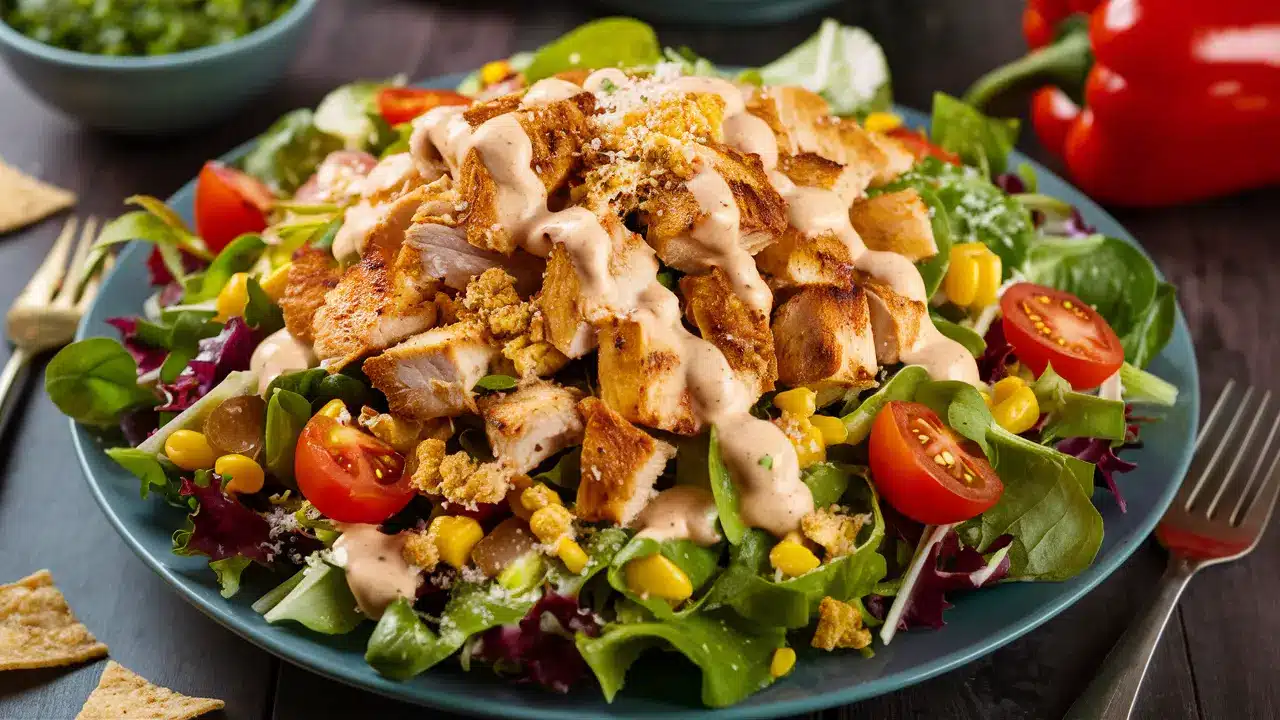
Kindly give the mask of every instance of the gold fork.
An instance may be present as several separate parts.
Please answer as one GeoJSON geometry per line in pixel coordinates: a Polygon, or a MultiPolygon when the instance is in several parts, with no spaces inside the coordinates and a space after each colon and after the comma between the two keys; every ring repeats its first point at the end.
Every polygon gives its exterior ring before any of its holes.
{"type": "Polygon", "coordinates": [[[68,266],[68,257],[80,224],[75,216],[67,221],[47,256],[6,314],[7,336],[15,347],[0,376],[0,429],[4,428],[17,394],[15,388],[31,361],[40,354],[66,345],[72,340],[82,315],[97,294],[101,279],[111,267],[111,255],[97,268],[86,267],[91,248],[97,239],[98,220],[91,216],[80,226],[79,239],[68,266]]]}

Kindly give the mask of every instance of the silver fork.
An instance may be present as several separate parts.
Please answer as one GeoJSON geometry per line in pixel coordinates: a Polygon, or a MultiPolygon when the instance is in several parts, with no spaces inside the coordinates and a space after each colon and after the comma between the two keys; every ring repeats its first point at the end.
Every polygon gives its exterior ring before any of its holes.
{"type": "Polygon", "coordinates": [[[72,250],[80,223],[76,217],[71,217],[66,223],[47,256],[8,311],[6,317],[7,334],[14,347],[9,360],[0,374],[0,432],[4,428],[19,393],[15,391],[31,361],[41,353],[64,346],[72,340],[81,317],[97,294],[101,279],[110,268],[112,260],[109,254],[98,268],[88,267],[91,248],[97,237],[98,220],[93,216],[84,221],[73,255],[72,250]]]}
{"type": "Polygon", "coordinates": [[[1280,446],[1276,439],[1280,428],[1280,412],[1271,408],[1271,391],[1259,394],[1250,386],[1237,401],[1234,397],[1234,382],[1228,383],[1212,410],[1198,438],[1191,467],[1175,499],[1157,527],[1156,536],[1171,555],[1154,602],[1123,634],[1082,696],[1069,708],[1067,720],[1124,720],[1131,716],[1145,672],[1164,628],[1191,576],[1205,567],[1238,559],[1251,552],[1261,539],[1280,492],[1280,446]],[[1248,475],[1241,480],[1236,477],[1243,468],[1248,475]]]}

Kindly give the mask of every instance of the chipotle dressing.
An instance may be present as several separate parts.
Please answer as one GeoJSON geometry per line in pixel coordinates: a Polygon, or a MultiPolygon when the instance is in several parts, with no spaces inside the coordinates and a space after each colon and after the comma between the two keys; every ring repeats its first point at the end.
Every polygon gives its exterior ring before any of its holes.
{"type": "Polygon", "coordinates": [[[405,534],[388,535],[380,532],[376,525],[340,523],[336,525],[342,534],[333,545],[333,552],[340,557],[345,555],[344,567],[346,580],[361,612],[372,619],[380,618],[388,606],[400,597],[414,600],[421,577],[420,570],[403,559],[402,552],[405,542],[405,534]]]}
{"type": "Polygon", "coordinates": [[[318,361],[310,346],[291,335],[287,329],[283,328],[265,338],[253,352],[250,362],[250,370],[257,373],[259,378],[259,395],[264,394],[272,381],[281,374],[308,369],[317,365],[318,361]]]}
{"type": "Polygon", "coordinates": [[[707,490],[697,486],[678,485],[658,493],[632,522],[632,527],[638,531],[637,535],[660,541],[679,539],[687,539],[703,546],[710,546],[720,541],[721,537],[716,528],[717,513],[713,495],[707,490]]]}

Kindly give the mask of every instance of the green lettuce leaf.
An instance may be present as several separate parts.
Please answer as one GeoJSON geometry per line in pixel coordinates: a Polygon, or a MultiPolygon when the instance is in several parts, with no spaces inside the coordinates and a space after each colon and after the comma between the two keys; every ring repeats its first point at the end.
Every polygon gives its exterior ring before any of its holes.
{"type": "Polygon", "coordinates": [[[209,566],[213,570],[220,585],[220,594],[225,598],[235,597],[240,588],[241,573],[254,561],[242,555],[236,555],[228,558],[209,562],[209,566]]]}
{"type": "Polygon", "coordinates": [[[708,465],[710,484],[720,523],[726,539],[732,544],[738,544],[746,530],[740,511],[736,486],[720,452],[717,428],[713,426],[709,434],[708,465]]]}
{"type": "Polygon", "coordinates": [[[243,170],[263,182],[279,195],[291,195],[312,175],[328,153],[344,148],[344,138],[323,131],[316,126],[314,113],[308,109],[297,109],[281,117],[259,138],[256,145],[242,160],[243,170]]]}
{"type": "Polygon", "coordinates": [[[63,414],[82,424],[94,426],[115,426],[122,412],[133,407],[156,403],[153,393],[137,384],[137,365],[133,357],[117,341],[107,338],[89,338],[66,346],[51,359],[45,372],[45,389],[50,398],[63,414]]]}
{"type": "Polygon", "coordinates": [[[576,640],[578,649],[599,681],[607,701],[611,702],[624,685],[626,673],[635,660],[648,649],[656,647],[673,649],[682,654],[702,670],[702,702],[709,707],[724,707],[738,702],[773,683],[769,668],[774,650],[785,645],[785,636],[781,629],[751,627],[726,611],[716,613],[699,613],[662,622],[648,622],[610,625],[595,639],[580,633],[576,640]]]}
{"type": "Polygon", "coordinates": [[[612,17],[594,20],[579,26],[539,49],[533,56],[524,71],[525,79],[531,83],[568,70],[647,66],[655,64],[662,59],[662,51],[654,31],[649,25],[631,18],[612,17]]]}
{"type": "Polygon", "coordinates": [[[365,617],[357,610],[356,601],[349,588],[343,570],[313,557],[299,574],[301,577],[282,598],[263,614],[266,621],[273,624],[287,620],[296,622],[313,631],[329,635],[341,635],[352,631],[364,621],[365,617]]]}
{"type": "Polygon", "coordinates": [[[1095,309],[1122,338],[1144,324],[1148,311],[1156,301],[1160,284],[1153,265],[1137,248],[1119,239],[1097,235],[1086,238],[1041,238],[1029,248],[1026,276],[1028,281],[1070,292],[1095,309]]]}
{"type": "Polygon", "coordinates": [[[1168,343],[1171,337],[1176,316],[1176,292],[1174,286],[1165,282],[1159,282],[1154,300],[1138,317],[1129,332],[1120,337],[1127,360],[1140,368],[1145,367],[1168,343]]]}
{"type": "Polygon", "coordinates": [[[910,400],[915,396],[917,387],[929,379],[928,372],[922,366],[905,366],[894,375],[875,393],[852,408],[848,404],[844,409],[842,419],[849,433],[846,442],[851,445],[857,445],[867,438],[877,414],[888,402],[896,400],[910,400]]]}
{"type": "Polygon", "coordinates": [[[1048,415],[1041,430],[1040,438],[1041,444],[1050,444],[1056,440],[1071,437],[1097,437],[1119,442],[1123,441],[1126,433],[1125,406],[1123,402],[1072,391],[1070,385],[1053,370],[1049,365],[1031,387],[1036,396],[1040,412],[1048,415]]]}
{"type": "Polygon", "coordinates": [[[690,599],[684,609],[677,613],[666,601],[658,598],[643,597],[632,592],[627,582],[625,567],[628,562],[660,553],[670,560],[688,576],[695,595],[719,572],[718,562],[720,554],[718,548],[702,547],[687,539],[665,540],[661,542],[652,538],[635,536],[612,559],[607,575],[609,584],[629,599],[648,610],[658,619],[665,620],[694,613],[700,601],[690,599]]]}
{"type": "Polygon", "coordinates": [[[628,533],[619,527],[598,529],[583,544],[583,549],[588,557],[588,562],[580,573],[572,573],[560,563],[552,563],[547,575],[548,581],[558,594],[567,595],[576,595],[585,583],[610,566],[613,559],[628,541],[628,533]]]}
{"type": "Polygon", "coordinates": [[[926,297],[932,297],[941,285],[949,267],[951,249],[953,245],[950,217],[946,207],[938,196],[931,188],[920,186],[915,188],[930,210],[931,229],[938,252],[932,257],[915,263],[925,283],[926,297]]]}
{"type": "Polygon", "coordinates": [[[193,304],[215,299],[236,272],[246,272],[252,268],[267,247],[260,235],[251,233],[239,236],[221,250],[204,272],[189,276],[184,281],[183,304],[193,304]]]}
{"type": "Polygon", "coordinates": [[[931,138],[934,143],[957,154],[967,164],[980,168],[988,178],[1006,171],[1008,156],[1016,142],[1019,130],[1019,120],[988,117],[975,108],[958,99],[937,91],[933,97],[933,106],[931,128],[931,138]]]}
{"type": "Polygon", "coordinates": [[[1163,406],[1171,406],[1176,403],[1178,395],[1178,387],[1127,362],[1122,365],[1120,372],[1124,400],[1128,402],[1153,404],[1163,406]]]}
{"type": "Polygon", "coordinates": [[[888,65],[883,51],[870,34],[861,28],[843,25],[829,18],[824,20],[817,33],[781,57],[759,69],[759,76],[765,85],[800,85],[825,97],[835,114],[842,116],[864,116],[871,111],[888,111],[892,105],[892,94],[888,65]]]}
{"type": "Polygon", "coordinates": [[[312,406],[303,395],[281,388],[271,389],[266,413],[264,439],[264,463],[272,476],[285,482],[291,481],[294,475],[294,460],[297,441],[304,427],[312,416],[312,406]]]}
{"type": "Polygon", "coordinates": [[[314,125],[320,131],[341,138],[347,149],[365,151],[375,154],[394,141],[396,135],[379,113],[376,100],[379,91],[387,87],[403,85],[403,77],[388,80],[362,80],[346,84],[331,91],[321,101],[314,112],[314,125]]]}
{"type": "Polygon", "coordinates": [[[246,281],[247,301],[244,313],[244,319],[247,324],[259,332],[264,337],[277,331],[284,327],[284,321],[281,308],[272,301],[255,278],[251,277],[246,281]]]}

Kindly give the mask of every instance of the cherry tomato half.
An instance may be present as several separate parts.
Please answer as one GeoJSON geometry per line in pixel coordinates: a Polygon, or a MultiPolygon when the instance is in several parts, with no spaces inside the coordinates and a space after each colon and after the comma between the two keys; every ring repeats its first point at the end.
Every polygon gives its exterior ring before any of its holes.
{"type": "Polygon", "coordinates": [[[295,455],[295,475],[301,493],[324,515],[339,522],[364,523],[380,523],[405,507],[416,493],[403,472],[404,462],[402,456],[384,442],[324,415],[316,415],[308,422],[299,438],[295,455]]]}
{"type": "Polygon", "coordinates": [[[943,524],[960,522],[981,514],[997,502],[1003,491],[1003,485],[976,445],[953,434],[932,410],[920,403],[892,401],[884,406],[873,423],[869,445],[870,465],[875,486],[891,506],[911,519],[927,524],[943,524]]]}
{"type": "Polygon", "coordinates": [[[1094,389],[1119,369],[1124,362],[1124,350],[1115,332],[1097,312],[1070,293],[1029,283],[1019,283],[1009,288],[1001,298],[1002,323],[1005,337],[1013,347],[1018,359],[1038,376],[1049,365],[1076,390],[1094,389]]]}
{"type": "Polygon", "coordinates": [[[919,160],[932,156],[950,164],[961,165],[960,157],[956,154],[932,143],[919,131],[905,127],[899,127],[889,131],[887,135],[899,141],[919,160]]]}
{"type": "Polygon", "coordinates": [[[210,250],[216,253],[241,234],[262,231],[267,225],[267,214],[275,200],[272,191],[253,177],[216,161],[208,161],[198,176],[195,201],[195,217],[197,231],[210,250]]]}
{"type": "Polygon", "coordinates": [[[466,105],[472,102],[471,98],[449,90],[392,87],[382,89],[377,95],[377,105],[379,112],[387,123],[392,126],[410,121],[435,107],[443,105],[466,105]]]}

